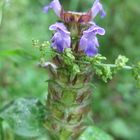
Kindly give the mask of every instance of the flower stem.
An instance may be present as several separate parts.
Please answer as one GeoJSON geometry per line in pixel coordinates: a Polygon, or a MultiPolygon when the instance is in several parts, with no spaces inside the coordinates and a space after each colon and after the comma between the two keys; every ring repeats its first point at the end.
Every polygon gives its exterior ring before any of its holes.
{"type": "MultiPolygon", "coordinates": [[[[119,67],[117,65],[113,64],[96,64],[94,65],[101,66],[109,66],[110,68],[114,68],[119,67]]],[[[122,69],[128,70],[132,70],[134,68],[130,66],[123,66],[122,69]]]]}
{"type": "MultiPolygon", "coordinates": [[[[99,63],[101,64],[96,63],[93,65],[100,66],[109,66],[111,68],[116,68],[119,67],[115,64],[111,64],[99,63]]],[[[135,69],[134,68],[134,67],[126,65],[122,67],[122,69],[129,70],[135,69]]],[[[76,60],[76,62],[83,64],[90,64],[90,62],[85,62],[76,60]]]]}

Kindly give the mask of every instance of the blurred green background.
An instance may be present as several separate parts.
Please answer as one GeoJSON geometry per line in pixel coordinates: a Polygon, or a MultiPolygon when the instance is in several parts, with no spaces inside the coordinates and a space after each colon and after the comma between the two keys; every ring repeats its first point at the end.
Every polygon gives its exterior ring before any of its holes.
{"type": "MultiPolygon", "coordinates": [[[[32,47],[32,39],[38,39],[42,41],[51,39],[51,32],[47,29],[52,23],[56,22],[57,18],[52,10],[48,14],[42,13],[42,7],[51,1],[48,0],[0,0],[0,108],[9,101],[21,97],[36,97],[43,101],[47,94],[47,84],[45,81],[47,78],[47,72],[37,67],[37,64],[39,60],[39,51],[32,47]]],[[[130,73],[126,71],[122,71],[114,76],[113,80],[109,81],[107,84],[103,82],[97,77],[94,79],[93,102],[93,113],[94,111],[93,119],[97,126],[111,135],[117,140],[140,140],[140,89],[137,88],[134,80],[130,73]]],[[[115,59],[119,54],[124,55],[130,58],[129,64],[134,64],[140,60],[140,7],[139,9],[140,0],[116,0],[104,1],[102,0],[107,15],[103,20],[98,16],[95,20],[98,25],[106,29],[106,36],[99,37],[100,45],[100,53],[108,58],[108,63],[113,63],[115,59]]],[[[86,11],[93,5],[93,0],[60,0],[66,10],[86,11]]]]}

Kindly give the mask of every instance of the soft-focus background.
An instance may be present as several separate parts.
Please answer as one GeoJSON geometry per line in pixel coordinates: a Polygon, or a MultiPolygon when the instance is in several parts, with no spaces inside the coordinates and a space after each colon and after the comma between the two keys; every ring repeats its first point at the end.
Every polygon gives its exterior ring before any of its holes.
{"type": "MultiPolygon", "coordinates": [[[[51,33],[48,29],[49,25],[55,22],[57,18],[52,10],[48,14],[42,13],[42,7],[51,1],[47,0],[0,0],[0,108],[9,101],[19,97],[36,97],[43,101],[47,93],[47,83],[45,82],[47,78],[47,73],[43,70],[37,67],[37,64],[39,60],[39,54],[38,50],[32,47],[32,39],[38,39],[42,41],[47,40],[51,37],[51,33]]],[[[93,93],[93,102],[92,106],[94,114],[93,118],[97,126],[107,132],[115,138],[115,140],[140,140],[140,89],[137,88],[134,80],[130,73],[126,71],[121,71],[110,81],[107,84],[103,82],[98,78],[93,79],[95,87],[93,93]]],[[[95,20],[97,24],[105,28],[106,30],[106,36],[99,37],[100,45],[100,53],[107,57],[109,63],[113,63],[118,54],[125,55],[130,58],[129,64],[134,64],[140,60],[140,0],[112,0],[108,1],[102,0],[107,15],[103,20],[98,16],[95,20]]],[[[66,10],[82,11],[86,11],[93,5],[93,0],[60,0],[66,10]]]]}

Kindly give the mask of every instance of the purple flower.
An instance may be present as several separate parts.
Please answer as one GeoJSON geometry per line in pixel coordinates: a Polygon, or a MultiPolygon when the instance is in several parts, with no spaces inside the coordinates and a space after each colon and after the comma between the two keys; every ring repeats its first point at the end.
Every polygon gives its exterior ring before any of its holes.
{"type": "MultiPolygon", "coordinates": [[[[76,23],[78,29],[76,33],[77,33],[77,36],[80,36],[81,32],[83,31],[83,35],[81,36],[80,40],[76,40],[79,41],[79,50],[80,50],[84,51],[87,56],[93,56],[97,54],[99,45],[98,40],[96,36],[97,34],[102,35],[106,34],[105,33],[105,30],[102,28],[96,25],[94,24],[96,23],[90,23],[92,22],[92,18],[93,20],[99,12],[103,18],[104,15],[105,17],[105,12],[102,5],[99,0],[95,0],[95,1],[91,9],[87,12],[83,13],[68,11],[64,11],[59,1],[60,0],[53,0],[50,4],[44,7],[44,11],[47,12],[48,12],[49,9],[53,9],[56,14],[60,19],[64,21],[65,24],[70,23],[68,22],[76,23]],[[88,27],[88,29],[84,31],[83,30],[78,27],[81,27],[77,25],[82,24],[84,25],[82,26],[88,27]],[[90,28],[89,26],[90,24],[90,28]]],[[[71,40],[70,33],[67,29],[63,23],[59,23],[59,22],[50,26],[49,30],[54,30],[55,32],[52,38],[52,47],[58,51],[59,52],[63,52],[65,48],[69,48],[72,47],[73,49],[73,45],[71,45],[71,40]]],[[[71,27],[71,24],[70,25],[71,27]]],[[[69,28],[69,25],[68,26],[69,28]]]]}
{"type": "Polygon", "coordinates": [[[59,1],[60,0],[53,0],[49,5],[45,6],[43,10],[47,13],[50,10],[48,9],[53,9],[57,16],[63,20],[63,21],[68,22],[74,22],[85,23],[89,22],[93,19],[94,19],[97,14],[100,13],[103,18],[106,15],[101,3],[100,4],[99,0],[95,0],[95,1],[91,9],[87,12],[83,13],[79,12],[65,11],[64,10],[61,5],[59,1]]]}
{"type": "Polygon", "coordinates": [[[102,18],[103,17],[106,15],[106,14],[101,3],[98,1],[100,0],[96,0],[93,5],[91,9],[92,15],[92,19],[96,17],[97,14],[100,13],[102,18]]]}
{"type": "Polygon", "coordinates": [[[102,35],[106,34],[105,33],[105,30],[102,28],[94,24],[95,25],[93,25],[83,32],[83,34],[80,40],[79,46],[81,50],[83,50],[87,56],[93,56],[97,54],[98,52],[98,48],[96,48],[100,46],[99,45],[98,40],[96,36],[97,34],[102,35]]]}
{"type": "Polygon", "coordinates": [[[63,52],[65,48],[70,48],[71,42],[70,33],[67,29],[63,23],[60,23],[58,22],[54,24],[49,27],[50,30],[54,30],[55,32],[53,37],[52,38],[52,46],[55,50],[56,49],[58,50],[56,51],[63,52]]]}
{"type": "Polygon", "coordinates": [[[44,12],[46,12],[46,13],[50,10],[48,9],[53,9],[57,16],[60,17],[61,11],[62,8],[60,3],[59,0],[53,0],[51,3],[43,8],[44,12]]]}

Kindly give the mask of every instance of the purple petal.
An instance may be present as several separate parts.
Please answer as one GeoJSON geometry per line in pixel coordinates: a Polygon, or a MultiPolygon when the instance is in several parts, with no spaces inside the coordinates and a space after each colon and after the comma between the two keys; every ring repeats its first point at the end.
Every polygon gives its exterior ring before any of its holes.
{"type": "Polygon", "coordinates": [[[102,28],[96,25],[91,26],[90,28],[83,32],[83,34],[87,35],[91,35],[89,36],[99,34],[100,35],[104,35],[105,34],[105,30],[102,28]]]}
{"type": "Polygon", "coordinates": [[[95,18],[98,13],[100,13],[101,17],[104,17],[106,14],[104,10],[102,5],[99,0],[95,0],[95,1],[91,9],[92,14],[92,18],[95,18]]]}
{"type": "Polygon", "coordinates": [[[80,40],[79,46],[80,44],[80,49],[84,50],[87,46],[87,41],[88,41],[83,35],[80,40]]]}
{"type": "Polygon", "coordinates": [[[60,17],[60,15],[62,7],[59,1],[60,0],[53,0],[51,3],[43,8],[43,11],[47,13],[49,10],[49,9],[53,9],[57,16],[60,17]]]}
{"type": "Polygon", "coordinates": [[[87,47],[85,51],[86,55],[91,57],[94,56],[98,53],[98,49],[96,47],[92,42],[88,42],[87,47]]]}
{"type": "Polygon", "coordinates": [[[96,47],[99,47],[99,43],[97,37],[95,35],[94,40],[94,42],[96,47]]]}
{"type": "Polygon", "coordinates": [[[99,45],[98,40],[96,36],[92,36],[92,38],[85,38],[87,37],[83,35],[80,40],[80,41],[79,45],[81,50],[83,50],[86,54],[88,56],[93,56],[98,53],[98,51],[97,47],[99,47],[99,45]]]}
{"type": "Polygon", "coordinates": [[[54,24],[49,27],[49,30],[61,31],[65,33],[66,34],[70,34],[70,33],[67,29],[63,23],[60,23],[58,22],[54,24]]]}
{"type": "Polygon", "coordinates": [[[54,30],[55,32],[52,38],[52,46],[55,50],[56,48],[58,52],[63,52],[65,48],[70,48],[71,42],[70,33],[67,29],[63,23],[60,23],[58,22],[54,24],[49,27],[50,30],[54,30]]]}
{"type": "Polygon", "coordinates": [[[94,24],[93,25],[83,32],[83,34],[80,40],[79,46],[81,50],[83,50],[87,56],[93,56],[97,54],[98,52],[98,48],[96,47],[99,47],[99,43],[97,38],[96,36],[97,34],[102,35],[106,34],[105,33],[105,30],[102,28],[94,24]]]}
{"type": "Polygon", "coordinates": [[[56,43],[57,48],[58,52],[63,52],[64,50],[63,44],[63,40],[57,40],[56,43]]]}
{"type": "Polygon", "coordinates": [[[47,13],[48,13],[48,12],[51,7],[48,5],[49,6],[45,6],[43,9],[44,12],[47,13]]]}

